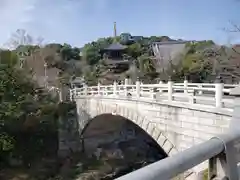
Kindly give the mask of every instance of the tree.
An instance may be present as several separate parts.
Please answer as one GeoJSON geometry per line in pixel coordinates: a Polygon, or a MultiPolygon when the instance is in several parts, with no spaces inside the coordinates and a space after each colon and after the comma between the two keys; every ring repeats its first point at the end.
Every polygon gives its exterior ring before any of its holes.
{"type": "Polygon", "coordinates": [[[26,30],[22,29],[17,29],[15,33],[13,33],[11,37],[7,43],[8,46],[9,44],[9,47],[14,49],[18,48],[19,45],[23,45],[24,46],[29,45],[33,45],[34,43],[34,39],[28,34],[26,30]]]}
{"type": "Polygon", "coordinates": [[[13,66],[17,64],[18,62],[18,58],[17,54],[9,50],[0,50],[0,64],[11,65],[13,66]]]}
{"type": "Polygon", "coordinates": [[[217,47],[216,46],[213,41],[201,41],[199,42],[191,42],[186,44],[185,51],[184,51],[179,55],[176,57],[180,59],[176,61],[180,63],[177,64],[170,64],[168,68],[164,73],[168,76],[172,76],[172,79],[175,81],[183,80],[187,75],[189,79],[189,80],[195,82],[202,82],[211,81],[214,79],[212,75],[213,68],[214,64],[214,62],[212,58],[212,50],[217,47]]]}
{"type": "Polygon", "coordinates": [[[130,56],[135,59],[140,56],[141,56],[143,52],[142,49],[141,44],[137,43],[136,43],[129,45],[127,51],[129,56],[130,56]]]}
{"type": "Polygon", "coordinates": [[[77,60],[81,59],[80,58],[80,49],[75,47],[76,48],[72,48],[71,45],[65,43],[65,45],[64,43],[60,50],[60,53],[63,59],[63,60],[68,61],[72,59],[77,60]]]}
{"type": "Polygon", "coordinates": [[[138,57],[138,64],[140,71],[146,74],[149,73],[156,72],[156,69],[155,68],[152,60],[151,57],[148,56],[148,54],[144,54],[138,57]]]}
{"type": "Polygon", "coordinates": [[[39,153],[44,152],[43,148],[47,139],[44,139],[43,136],[54,133],[57,133],[57,122],[54,114],[56,101],[52,99],[50,95],[46,95],[43,90],[40,91],[38,85],[34,83],[31,76],[28,72],[18,68],[13,63],[4,63],[6,62],[12,62],[11,58],[16,57],[16,54],[9,55],[9,52],[3,52],[7,54],[1,57],[4,58],[4,62],[0,67],[0,111],[0,158],[9,158],[13,155],[19,158],[23,156],[23,161],[27,163],[33,159],[39,153]],[[47,108],[52,110],[47,112],[47,108]]]}

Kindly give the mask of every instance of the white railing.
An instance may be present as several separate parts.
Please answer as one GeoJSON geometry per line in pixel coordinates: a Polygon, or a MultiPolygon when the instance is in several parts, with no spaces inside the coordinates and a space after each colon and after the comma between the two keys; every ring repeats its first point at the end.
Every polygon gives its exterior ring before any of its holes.
{"type": "Polygon", "coordinates": [[[236,85],[217,83],[213,84],[207,83],[190,83],[186,81],[182,83],[176,83],[169,81],[166,83],[161,82],[158,84],[142,84],[139,80],[134,84],[127,84],[127,83],[119,85],[115,82],[111,85],[102,85],[98,84],[97,86],[84,86],[83,88],[79,88],[71,89],[70,93],[72,98],[76,98],[88,96],[101,96],[108,97],[129,98],[145,100],[152,101],[156,101],[180,103],[205,105],[210,107],[221,108],[232,110],[233,106],[233,97],[229,96],[230,89],[238,86],[236,85]]]}

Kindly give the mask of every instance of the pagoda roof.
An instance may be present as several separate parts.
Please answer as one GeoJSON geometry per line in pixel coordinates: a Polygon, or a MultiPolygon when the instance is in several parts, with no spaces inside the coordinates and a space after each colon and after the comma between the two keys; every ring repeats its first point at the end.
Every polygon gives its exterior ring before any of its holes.
{"type": "Polygon", "coordinates": [[[121,59],[117,60],[107,59],[106,58],[105,63],[109,65],[110,64],[128,64],[131,62],[129,60],[125,60],[121,59]]]}
{"type": "Polygon", "coordinates": [[[126,46],[125,46],[117,42],[118,43],[112,43],[111,45],[104,49],[105,50],[124,50],[128,47],[126,46]]]}

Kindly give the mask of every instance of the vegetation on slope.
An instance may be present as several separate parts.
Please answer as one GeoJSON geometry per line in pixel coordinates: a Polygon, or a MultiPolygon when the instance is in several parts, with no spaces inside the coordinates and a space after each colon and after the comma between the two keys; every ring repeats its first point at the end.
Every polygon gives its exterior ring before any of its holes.
{"type": "MultiPolygon", "coordinates": [[[[164,71],[159,72],[157,63],[153,56],[153,52],[150,46],[152,42],[158,42],[175,41],[166,36],[155,37],[157,36],[153,36],[149,37],[144,37],[134,42],[129,43],[125,42],[121,42],[120,37],[116,38],[123,44],[126,44],[128,48],[125,56],[129,58],[132,62],[132,65],[136,65],[137,69],[131,68],[119,75],[118,74],[110,73],[102,60],[103,58],[100,53],[100,50],[109,46],[115,40],[111,37],[105,38],[101,38],[85,45],[81,48],[73,47],[67,44],[48,44],[43,47],[27,45],[28,46],[22,46],[15,51],[20,52],[27,52],[25,58],[27,63],[39,77],[44,75],[44,63],[46,62],[48,66],[47,72],[49,73],[48,77],[55,87],[58,81],[67,83],[71,77],[84,76],[88,84],[95,84],[99,81],[105,81],[110,78],[110,80],[105,83],[111,83],[111,77],[116,76],[117,79],[122,80],[126,77],[136,76],[136,73],[144,81],[150,82],[157,79],[166,80],[171,76],[175,81],[179,81],[183,80],[185,76],[188,76],[190,80],[197,82],[203,82],[213,80],[212,72],[214,68],[214,62],[216,59],[216,52],[219,52],[222,47],[217,45],[212,41],[202,41],[187,44],[184,52],[178,56],[179,62],[178,64],[171,64],[167,67],[164,67],[164,71]],[[212,50],[215,54],[208,51],[212,50]]],[[[227,47],[223,47],[223,49],[227,49],[227,47]]]]}
{"type": "MultiPolygon", "coordinates": [[[[17,168],[19,172],[21,168],[28,169],[34,168],[40,171],[42,169],[36,166],[43,163],[44,159],[49,162],[51,160],[56,161],[57,157],[58,143],[58,117],[59,117],[57,100],[53,97],[44,89],[39,87],[37,83],[33,81],[31,73],[19,68],[18,65],[19,61],[15,52],[7,51],[0,51],[0,57],[1,61],[0,66],[0,139],[0,179],[10,179],[6,174],[10,174],[15,175],[12,171],[8,173],[6,172],[8,168],[17,168]]],[[[54,163],[54,167],[56,167],[57,163],[54,163]]]]}

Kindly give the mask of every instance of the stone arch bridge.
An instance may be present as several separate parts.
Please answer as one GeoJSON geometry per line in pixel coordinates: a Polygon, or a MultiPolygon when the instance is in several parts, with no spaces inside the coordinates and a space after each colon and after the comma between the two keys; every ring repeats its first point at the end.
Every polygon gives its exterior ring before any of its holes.
{"type": "MultiPolygon", "coordinates": [[[[156,141],[169,156],[171,156],[177,153],[209,139],[214,136],[221,134],[227,131],[232,117],[234,99],[229,95],[230,89],[236,87],[235,85],[225,85],[220,83],[216,84],[207,84],[189,83],[185,80],[184,83],[175,83],[170,81],[166,83],[161,82],[158,84],[143,84],[138,81],[132,85],[128,84],[126,80],[124,85],[119,85],[115,84],[107,86],[100,85],[89,87],[85,86],[82,88],[71,89],[71,96],[76,102],[80,132],[88,124],[90,119],[102,114],[110,114],[124,117],[133,122],[140,127],[156,141]]],[[[206,168],[204,164],[196,168],[201,169],[206,168]]]]}

